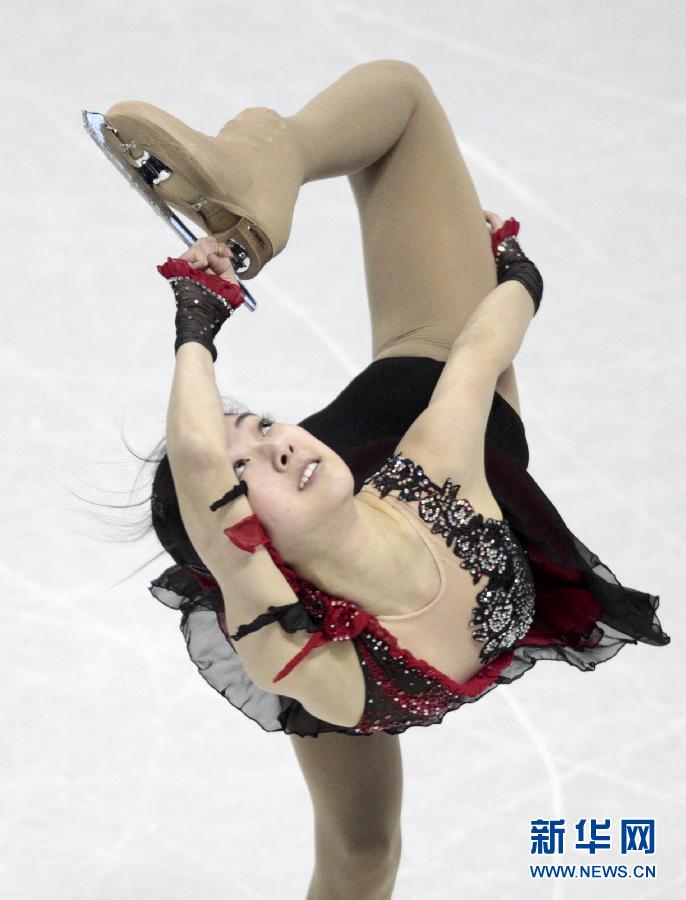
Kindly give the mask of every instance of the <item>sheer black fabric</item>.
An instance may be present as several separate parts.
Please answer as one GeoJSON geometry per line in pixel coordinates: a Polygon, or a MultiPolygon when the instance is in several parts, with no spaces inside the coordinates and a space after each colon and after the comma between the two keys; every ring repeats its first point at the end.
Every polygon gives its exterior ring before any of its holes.
{"type": "MultiPolygon", "coordinates": [[[[532,564],[536,589],[536,619],[528,642],[516,647],[490,679],[478,673],[472,694],[461,697],[450,709],[475,701],[498,685],[518,679],[539,660],[559,660],[586,671],[614,656],[626,643],[667,644],[670,639],[662,630],[656,614],[658,596],[623,586],[607,566],[568,529],[558,511],[528,472],[529,453],[524,426],[516,411],[495,392],[486,432],[486,474],[493,494],[532,564]],[[581,635],[579,622],[588,621],[589,609],[598,614],[581,635]]],[[[355,476],[355,492],[395,450],[406,430],[428,404],[444,364],[425,357],[400,357],[378,360],[366,368],[327,407],[298,423],[333,449],[346,461],[355,476]]],[[[158,600],[182,612],[181,627],[191,657],[204,679],[230,702],[266,730],[309,736],[332,730],[358,736],[361,732],[327,723],[309,714],[297,700],[261,690],[249,678],[227,633],[220,591],[197,570],[176,564],[151,583],[150,590],[158,600]]],[[[317,631],[317,622],[297,603],[278,611],[280,625],[287,630],[317,631]]],[[[369,698],[378,710],[390,703],[388,695],[365,673],[369,698]]],[[[446,712],[418,723],[383,730],[399,734],[409,726],[438,724],[446,712]]],[[[402,666],[397,666],[398,685],[402,683],[402,666]]]]}

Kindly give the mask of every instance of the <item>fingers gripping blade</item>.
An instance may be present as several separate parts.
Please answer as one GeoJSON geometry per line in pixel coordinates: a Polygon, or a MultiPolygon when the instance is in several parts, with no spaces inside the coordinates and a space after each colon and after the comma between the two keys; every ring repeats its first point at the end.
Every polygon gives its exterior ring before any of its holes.
{"type": "MultiPolygon", "coordinates": [[[[154,190],[153,185],[162,180],[165,170],[152,156],[147,162],[145,154],[139,167],[126,161],[128,147],[119,139],[115,128],[99,113],[82,110],[82,119],[84,128],[101,150],[130,184],[183,241],[187,246],[191,246],[197,239],[195,235],[154,190]]],[[[239,279],[245,298],[245,305],[253,312],[256,308],[256,302],[243,282],[239,279]]],[[[236,259],[245,254],[245,250],[233,241],[228,242],[236,259]]]]}

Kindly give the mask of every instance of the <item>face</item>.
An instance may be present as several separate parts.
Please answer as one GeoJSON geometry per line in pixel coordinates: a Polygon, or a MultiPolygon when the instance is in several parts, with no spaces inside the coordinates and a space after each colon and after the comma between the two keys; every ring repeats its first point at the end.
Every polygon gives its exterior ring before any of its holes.
{"type": "Polygon", "coordinates": [[[237,478],[246,482],[251,506],[279,553],[286,558],[305,545],[347,504],[353,502],[354,480],[351,470],[335,452],[300,426],[272,421],[254,413],[224,416],[229,457],[237,478]],[[319,464],[303,489],[301,483],[304,468],[311,460],[319,460],[319,464]]]}

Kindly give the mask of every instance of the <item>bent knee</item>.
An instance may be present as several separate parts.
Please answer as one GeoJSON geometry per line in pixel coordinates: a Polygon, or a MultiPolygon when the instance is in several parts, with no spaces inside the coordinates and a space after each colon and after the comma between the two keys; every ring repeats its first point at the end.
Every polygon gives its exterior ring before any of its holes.
{"type": "Polygon", "coordinates": [[[400,821],[391,810],[375,815],[371,809],[368,816],[361,810],[356,816],[347,815],[345,820],[317,817],[315,827],[318,856],[326,858],[333,854],[340,853],[342,858],[350,862],[357,860],[367,860],[380,863],[392,861],[399,857],[402,842],[400,821]]]}
{"type": "Polygon", "coordinates": [[[393,74],[393,75],[416,87],[425,87],[430,86],[428,79],[415,64],[404,60],[394,59],[380,59],[367,63],[361,64],[360,68],[368,67],[377,69],[381,71],[385,70],[393,74]]]}
{"type": "Polygon", "coordinates": [[[339,847],[335,852],[323,858],[318,853],[308,900],[313,900],[356,897],[373,898],[380,900],[390,900],[400,865],[401,851],[400,840],[385,852],[377,850],[351,854],[346,850],[339,847]]]}
{"type": "Polygon", "coordinates": [[[388,864],[393,865],[399,861],[402,844],[401,832],[399,827],[390,832],[387,828],[381,828],[375,831],[367,830],[342,834],[339,839],[339,846],[348,860],[368,860],[377,864],[388,864]]]}

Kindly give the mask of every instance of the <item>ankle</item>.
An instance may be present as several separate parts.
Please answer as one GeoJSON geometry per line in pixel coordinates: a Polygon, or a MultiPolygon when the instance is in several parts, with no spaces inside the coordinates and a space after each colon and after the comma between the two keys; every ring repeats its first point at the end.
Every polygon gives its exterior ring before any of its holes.
{"type": "Polygon", "coordinates": [[[315,163],[308,138],[306,130],[296,114],[292,116],[283,117],[283,120],[293,137],[298,148],[302,164],[302,179],[301,184],[305,184],[309,182],[315,169],[315,163]]]}

